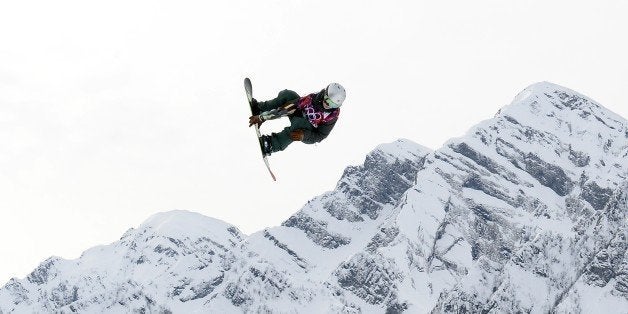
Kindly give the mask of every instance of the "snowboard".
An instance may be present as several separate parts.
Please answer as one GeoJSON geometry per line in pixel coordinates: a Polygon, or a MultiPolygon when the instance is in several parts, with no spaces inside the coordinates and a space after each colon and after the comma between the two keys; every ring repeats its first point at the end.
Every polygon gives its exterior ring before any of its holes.
{"type": "MultiPolygon", "coordinates": [[[[258,146],[260,147],[260,151],[262,154],[263,160],[273,180],[276,181],[276,178],[270,167],[267,157],[268,156],[265,156],[260,145],[261,133],[257,124],[254,125],[254,126],[258,141],[258,146]]],[[[252,92],[252,86],[251,82],[249,78],[245,78],[244,81],[244,86],[248,102],[249,102],[249,107],[251,110],[251,114],[253,114],[251,105],[252,97],[253,99],[252,92]]]]}

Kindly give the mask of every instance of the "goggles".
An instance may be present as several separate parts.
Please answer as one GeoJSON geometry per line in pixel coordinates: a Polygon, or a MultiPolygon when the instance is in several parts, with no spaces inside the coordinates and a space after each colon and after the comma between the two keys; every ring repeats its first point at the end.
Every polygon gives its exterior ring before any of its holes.
{"type": "Polygon", "coordinates": [[[337,104],[333,101],[326,95],[324,97],[324,101],[327,105],[328,107],[333,109],[338,108],[341,106],[337,104]]]}

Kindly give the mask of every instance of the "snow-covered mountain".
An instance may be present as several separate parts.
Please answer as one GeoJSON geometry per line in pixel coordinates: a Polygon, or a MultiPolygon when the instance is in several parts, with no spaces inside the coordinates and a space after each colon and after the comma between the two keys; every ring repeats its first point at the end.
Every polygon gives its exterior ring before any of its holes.
{"type": "Polygon", "coordinates": [[[348,167],[334,190],[316,197],[279,226],[246,236],[227,223],[182,210],[156,214],[139,227],[126,232],[118,242],[88,250],[78,260],[47,259],[24,280],[13,279],[0,289],[0,313],[23,312],[74,312],[237,313],[241,312],[348,313],[504,312],[628,313],[628,121],[576,92],[547,82],[529,86],[490,120],[483,121],[462,137],[452,140],[435,152],[407,140],[380,145],[367,156],[363,165],[348,167]]]}

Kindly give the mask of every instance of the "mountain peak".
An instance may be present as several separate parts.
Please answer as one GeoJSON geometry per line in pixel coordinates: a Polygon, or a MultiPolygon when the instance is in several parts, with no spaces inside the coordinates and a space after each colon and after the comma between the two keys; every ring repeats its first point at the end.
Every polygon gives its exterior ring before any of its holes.
{"type": "Polygon", "coordinates": [[[185,210],[171,210],[173,211],[160,212],[153,215],[143,222],[138,229],[150,229],[155,234],[163,236],[180,237],[183,235],[193,238],[197,238],[214,234],[216,237],[221,238],[227,233],[242,235],[238,229],[234,226],[218,219],[208,217],[198,213],[185,210]]]}
{"type": "Polygon", "coordinates": [[[469,158],[483,158],[487,160],[497,160],[505,158],[517,168],[535,167],[535,163],[545,165],[545,169],[533,174],[546,179],[540,181],[550,185],[559,181],[570,182],[561,189],[556,184],[554,188],[564,190],[585,178],[596,180],[601,185],[617,186],[617,179],[626,178],[625,161],[628,156],[628,122],[622,117],[614,113],[587,97],[567,88],[547,82],[541,82],[531,85],[518,94],[510,104],[500,109],[494,118],[481,122],[469,130],[464,137],[450,140],[446,146],[452,147],[456,152],[465,154],[469,158]],[[556,177],[557,173],[550,173],[549,168],[568,170],[556,177]]]}
{"type": "Polygon", "coordinates": [[[384,154],[393,158],[409,160],[415,160],[433,151],[426,147],[407,139],[399,139],[390,143],[381,144],[376,147],[373,152],[380,152],[384,154]]]}
{"type": "Polygon", "coordinates": [[[609,110],[588,97],[565,87],[548,82],[539,82],[529,86],[519,93],[510,104],[502,108],[496,116],[509,119],[513,122],[524,123],[548,131],[560,131],[563,126],[566,130],[573,133],[572,127],[580,127],[587,131],[610,130],[620,131],[626,129],[625,119],[609,110]]]}

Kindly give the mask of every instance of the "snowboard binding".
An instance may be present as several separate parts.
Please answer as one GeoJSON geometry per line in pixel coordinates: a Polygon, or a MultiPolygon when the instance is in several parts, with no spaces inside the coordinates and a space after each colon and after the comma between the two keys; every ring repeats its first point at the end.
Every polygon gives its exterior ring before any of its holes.
{"type": "Polygon", "coordinates": [[[259,137],[260,146],[263,156],[270,156],[272,152],[272,145],[271,136],[267,135],[261,135],[263,136],[259,137]]]}

